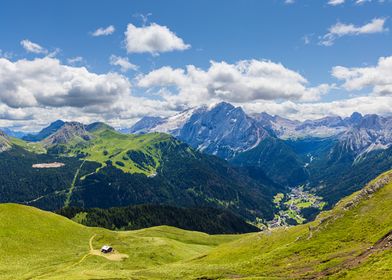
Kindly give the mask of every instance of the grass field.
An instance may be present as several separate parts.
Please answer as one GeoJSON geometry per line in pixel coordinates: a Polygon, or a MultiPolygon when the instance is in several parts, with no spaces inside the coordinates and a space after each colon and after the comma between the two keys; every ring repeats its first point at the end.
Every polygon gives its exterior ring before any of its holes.
{"type": "Polygon", "coordinates": [[[108,161],[113,165],[127,173],[142,173],[150,176],[154,175],[161,162],[161,156],[159,148],[155,147],[160,143],[170,141],[174,138],[166,134],[154,133],[142,135],[122,134],[110,129],[103,129],[93,132],[93,138],[89,141],[80,140],[75,139],[67,144],[67,154],[74,156],[83,153],[87,155],[85,159],[91,161],[100,162],[102,166],[106,166],[108,161]]]}
{"type": "Polygon", "coordinates": [[[46,149],[44,147],[42,143],[38,142],[27,142],[17,138],[11,138],[10,136],[11,142],[14,146],[15,145],[19,146],[25,149],[30,152],[41,154],[46,153],[46,149]]]}
{"type": "Polygon", "coordinates": [[[97,228],[91,228],[80,225],[60,216],[30,207],[13,204],[0,204],[0,279],[66,279],[97,279],[113,278],[114,273],[117,278],[125,278],[136,271],[171,263],[191,259],[207,253],[219,244],[239,238],[239,236],[232,235],[212,236],[203,233],[186,231],[165,226],[127,232],[115,232],[97,228]],[[112,261],[100,256],[90,254],[89,240],[93,237],[92,243],[93,249],[98,249],[105,244],[111,244],[117,252],[129,256],[121,261],[112,261]]]}
{"type": "MultiPolygon", "coordinates": [[[[91,132],[92,138],[88,141],[76,136],[65,144],[58,145],[63,146],[66,153],[61,155],[70,156],[77,156],[82,153],[86,155],[86,160],[102,163],[102,167],[106,166],[108,161],[118,168],[128,173],[142,173],[150,176],[155,174],[157,169],[160,165],[161,161],[161,152],[157,145],[163,142],[176,142],[170,135],[161,133],[153,133],[141,135],[123,134],[115,131],[104,126],[103,127],[91,132]]],[[[11,143],[21,147],[31,152],[40,154],[45,153],[49,147],[45,146],[44,142],[28,142],[15,138],[11,138],[11,143]]]]}
{"type": "Polygon", "coordinates": [[[344,199],[332,210],[322,213],[314,222],[303,225],[244,235],[229,235],[211,236],[206,234],[181,230],[165,226],[126,232],[115,232],[97,228],[87,228],[57,215],[29,207],[12,204],[0,204],[0,278],[5,279],[391,279],[392,271],[392,184],[392,173],[386,173],[369,184],[365,189],[344,199]],[[116,250],[118,255],[111,260],[101,256],[96,251],[104,244],[111,244],[116,250]]]}

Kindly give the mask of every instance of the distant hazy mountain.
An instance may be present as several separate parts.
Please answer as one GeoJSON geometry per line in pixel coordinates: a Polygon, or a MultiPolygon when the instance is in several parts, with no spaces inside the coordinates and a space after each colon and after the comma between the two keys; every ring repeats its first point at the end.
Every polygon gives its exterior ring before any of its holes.
{"type": "Polygon", "coordinates": [[[316,120],[309,120],[302,122],[291,121],[278,117],[273,117],[264,113],[256,117],[263,125],[275,133],[277,137],[284,139],[288,139],[319,138],[334,137],[340,141],[349,149],[359,154],[373,150],[380,149],[385,149],[389,147],[392,142],[392,135],[391,131],[392,125],[392,118],[375,115],[367,115],[363,116],[355,111],[349,118],[333,117],[327,117],[316,120]]]}
{"type": "Polygon", "coordinates": [[[35,134],[29,134],[21,138],[24,139],[22,140],[36,142],[40,141],[54,133],[62,127],[65,123],[65,122],[61,120],[57,120],[49,125],[49,126],[43,129],[39,132],[35,134]]]}
{"type": "Polygon", "coordinates": [[[24,137],[27,134],[25,133],[20,131],[16,131],[12,129],[5,127],[4,128],[0,128],[0,130],[1,130],[6,134],[11,137],[20,138],[24,137]]]}
{"type": "Polygon", "coordinates": [[[119,131],[123,133],[130,133],[128,134],[137,133],[139,134],[146,133],[151,129],[158,125],[158,124],[165,119],[158,117],[152,117],[146,116],[141,119],[134,125],[130,128],[128,128],[120,129],[119,131]]]}

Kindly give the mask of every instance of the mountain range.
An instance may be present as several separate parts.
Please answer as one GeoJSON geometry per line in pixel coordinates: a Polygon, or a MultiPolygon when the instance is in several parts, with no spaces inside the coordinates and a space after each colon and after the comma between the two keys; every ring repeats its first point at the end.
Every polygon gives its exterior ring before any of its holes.
{"type": "Polygon", "coordinates": [[[215,105],[193,108],[167,118],[146,116],[129,128],[116,131],[113,127],[101,122],[86,124],[58,120],[39,132],[26,135],[18,139],[4,133],[0,134],[1,165],[8,176],[1,176],[1,202],[17,202],[52,210],[70,206],[86,208],[105,208],[144,204],[161,204],[185,207],[212,207],[226,209],[259,226],[265,225],[279,216],[278,220],[299,223],[312,218],[323,208],[331,208],[339,199],[360,189],[372,178],[392,168],[392,117],[354,113],[349,117],[330,116],[317,120],[298,121],[270,115],[266,113],[248,114],[241,108],[227,103],[220,103],[215,105]],[[274,201],[276,195],[284,200],[277,205],[274,201]],[[49,163],[49,168],[35,168],[43,164],[49,163]],[[299,200],[293,199],[301,188],[299,200]],[[60,164],[56,169],[51,164],[60,164]]]}
{"type": "Polygon", "coordinates": [[[235,107],[225,101],[209,107],[203,106],[187,110],[171,117],[165,118],[146,116],[141,119],[129,129],[120,129],[125,133],[138,133],[160,132],[169,133],[199,150],[228,159],[233,158],[239,153],[253,149],[264,139],[269,136],[284,140],[299,140],[309,138],[335,138],[357,154],[361,154],[375,150],[388,148],[392,142],[392,117],[385,117],[374,114],[362,116],[359,112],[354,112],[350,117],[328,116],[321,119],[301,121],[291,120],[278,116],[274,116],[264,113],[247,115],[241,107],[235,107]]]}
{"type": "Polygon", "coordinates": [[[392,167],[392,163],[389,158],[392,142],[392,117],[374,115],[365,115],[355,112],[349,117],[329,116],[315,120],[298,121],[268,114],[264,112],[257,114],[248,114],[241,108],[224,102],[211,106],[203,106],[191,109],[174,116],[166,118],[144,117],[129,129],[122,129],[126,133],[137,133],[162,132],[169,133],[196,149],[205,153],[219,156],[234,165],[249,168],[259,167],[270,178],[277,183],[290,188],[304,185],[309,189],[323,196],[328,203],[332,205],[343,196],[349,194],[362,187],[367,180],[392,167]],[[345,174],[349,174],[353,181],[338,181],[345,174]],[[366,177],[361,170],[368,168],[370,174],[366,177]]]}
{"type": "Polygon", "coordinates": [[[87,125],[75,122],[62,122],[58,121],[34,135],[34,141],[26,141],[1,134],[0,139],[2,150],[0,154],[0,202],[16,202],[35,206],[49,210],[56,210],[64,207],[73,206],[87,208],[105,208],[144,204],[161,204],[185,207],[211,207],[229,210],[244,219],[255,222],[259,219],[271,219],[274,214],[272,199],[281,187],[267,178],[262,172],[253,177],[249,176],[248,171],[234,167],[222,159],[199,152],[169,135],[161,133],[154,133],[139,135],[128,135],[117,132],[111,127],[103,123],[95,123],[87,125]]]}

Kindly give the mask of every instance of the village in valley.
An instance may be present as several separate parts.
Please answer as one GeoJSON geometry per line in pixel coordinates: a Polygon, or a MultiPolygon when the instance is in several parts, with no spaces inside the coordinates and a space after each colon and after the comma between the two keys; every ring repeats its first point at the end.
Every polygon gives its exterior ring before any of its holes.
{"type": "Polygon", "coordinates": [[[274,228],[284,226],[288,226],[301,224],[307,221],[303,214],[306,210],[310,211],[319,212],[325,207],[326,203],[322,199],[322,197],[317,196],[307,191],[305,191],[303,186],[298,186],[300,187],[292,188],[290,192],[286,194],[278,193],[274,198],[274,203],[276,207],[279,211],[275,216],[273,220],[267,222],[267,228],[274,228]]]}

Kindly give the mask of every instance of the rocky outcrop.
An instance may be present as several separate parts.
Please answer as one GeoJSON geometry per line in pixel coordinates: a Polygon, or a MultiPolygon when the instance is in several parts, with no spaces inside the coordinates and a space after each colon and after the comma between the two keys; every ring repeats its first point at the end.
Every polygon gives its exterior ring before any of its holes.
{"type": "Polygon", "coordinates": [[[359,203],[365,199],[367,199],[373,194],[383,187],[392,182],[392,172],[387,172],[389,173],[384,174],[379,178],[371,182],[355,195],[354,198],[344,204],[343,208],[346,210],[350,209],[354,207],[359,203]]]}
{"type": "Polygon", "coordinates": [[[89,140],[93,137],[92,136],[86,129],[86,128],[83,124],[76,122],[66,122],[60,129],[53,134],[46,138],[41,142],[43,142],[45,146],[51,146],[61,144],[65,144],[72,140],[76,137],[78,137],[84,140],[89,140]]]}
{"type": "Polygon", "coordinates": [[[4,132],[0,130],[0,153],[8,150],[11,149],[12,145],[9,138],[4,132]]]}

